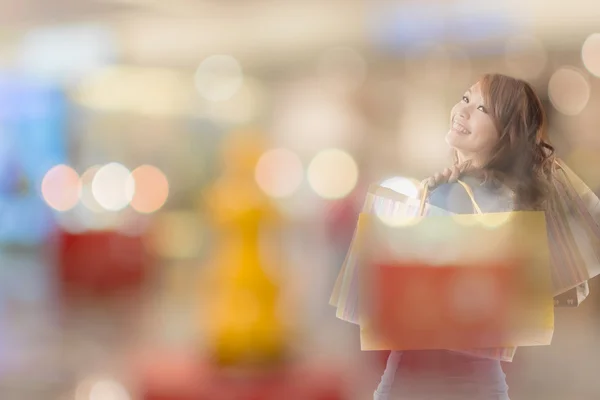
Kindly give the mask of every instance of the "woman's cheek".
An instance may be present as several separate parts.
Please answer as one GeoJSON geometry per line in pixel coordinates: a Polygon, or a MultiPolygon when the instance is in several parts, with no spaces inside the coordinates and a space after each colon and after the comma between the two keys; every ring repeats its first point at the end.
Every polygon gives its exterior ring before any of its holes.
{"type": "Polygon", "coordinates": [[[450,114],[450,119],[452,122],[452,118],[456,113],[456,112],[458,105],[456,105],[452,107],[450,114]]]}

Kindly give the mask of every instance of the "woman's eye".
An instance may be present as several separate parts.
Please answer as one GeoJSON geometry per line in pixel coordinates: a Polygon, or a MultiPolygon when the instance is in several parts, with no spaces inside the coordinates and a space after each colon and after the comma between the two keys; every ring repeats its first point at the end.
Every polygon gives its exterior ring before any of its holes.
{"type": "Polygon", "coordinates": [[[462,102],[463,101],[466,103],[470,102],[469,101],[468,97],[467,96],[463,96],[462,98],[462,102]]]}
{"type": "Polygon", "coordinates": [[[477,107],[477,109],[485,113],[487,113],[487,111],[485,107],[481,105],[477,107]]]}

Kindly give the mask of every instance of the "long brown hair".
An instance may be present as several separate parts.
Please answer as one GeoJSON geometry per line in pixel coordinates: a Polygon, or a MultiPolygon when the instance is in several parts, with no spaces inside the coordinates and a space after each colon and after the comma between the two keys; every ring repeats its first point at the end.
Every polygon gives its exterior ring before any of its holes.
{"type": "MultiPolygon", "coordinates": [[[[554,160],[554,149],[548,139],[546,128],[547,121],[542,102],[530,84],[522,80],[499,74],[487,74],[482,77],[480,81],[485,102],[499,134],[499,139],[492,151],[491,156],[480,171],[474,171],[473,174],[483,174],[486,180],[492,180],[508,186],[515,194],[515,208],[520,209],[542,209],[550,189],[549,181],[554,160]]],[[[455,163],[457,157],[455,152],[455,163]]]]}

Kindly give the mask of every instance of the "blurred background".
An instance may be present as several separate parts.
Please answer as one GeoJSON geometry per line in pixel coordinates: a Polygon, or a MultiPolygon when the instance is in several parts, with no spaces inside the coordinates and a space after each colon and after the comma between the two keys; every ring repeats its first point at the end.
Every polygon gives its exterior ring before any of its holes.
{"type": "MultiPolygon", "coordinates": [[[[353,399],[369,399],[384,367],[379,356],[359,352],[357,327],[337,320],[328,298],[351,237],[367,184],[400,175],[420,180],[451,163],[445,140],[450,109],[483,72],[499,72],[526,79],[534,85],[548,108],[551,138],[560,155],[598,195],[600,191],[600,4],[595,0],[506,0],[501,2],[345,0],[316,1],[118,0],[0,0],[0,398],[8,400],[114,400],[139,399],[140,377],[149,365],[159,368],[169,357],[207,349],[204,306],[212,303],[204,277],[220,269],[215,205],[208,199],[223,176],[255,185],[268,197],[282,225],[270,238],[280,243],[277,266],[286,300],[286,317],[299,333],[291,340],[298,355],[349,375],[368,364],[368,372],[347,386],[353,399]],[[252,149],[236,144],[239,137],[254,145],[252,149]]],[[[590,297],[577,309],[557,309],[554,345],[519,350],[513,365],[506,365],[512,399],[599,399],[597,369],[600,365],[600,287],[592,282],[590,297]]],[[[252,202],[233,184],[220,191],[216,204],[252,202]]]]}

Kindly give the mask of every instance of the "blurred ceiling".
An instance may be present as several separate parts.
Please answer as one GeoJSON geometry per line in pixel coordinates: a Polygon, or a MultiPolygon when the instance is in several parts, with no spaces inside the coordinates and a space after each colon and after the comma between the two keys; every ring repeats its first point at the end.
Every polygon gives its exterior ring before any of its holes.
{"type": "Polygon", "coordinates": [[[125,53],[135,62],[161,65],[168,59],[169,63],[184,66],[197,64],[198,60],[205,56],[216,53],[234,54],[247,65],[271,63],[275,61],[293,61],[309,52],[335,45],[360,45],[365,39],[365,3],[351,1],[344,3],[340,1],[324,2],[310,1],[306,2],[294,1],[276,2],[258,1],[240,2],[235,0],[201,6],[190,6],[191,12],[185,12],[187,3],[181,2],[169,11],[163,11],[158,5],[154,10],[154,15],[148,13],[143,16],[119,18],[115,25],[122,36],[125,53]]]}
{"type": "Polygon", "coordinates": [[[34,27],[72,23],[100,23],[115,30],[121,46],[121,57],[128,63],[164,66],[193,67],[206,55],[217,53],[232,53],[248,66],[269,64],[275,62],[291,62],[333,45],[371,46],[371,31],[378,22],[377,15],[386,15],[392,10],[401,16],[403,8],[418,9],[423,21],[412,21],[426,30],[428,21],[436,19],[446,22],[471,16],[476,22],[480,15],[494,15],[500,13],[515,22],[523,32],[535,34],[549,46],[568,46],[577,43],[600,27],[600,0],[506,0],[495,3],[451,0],[439,1],[335,0],[243,0],[0,0],[0,22],[5,33],[23,32],[34,27]]]}

